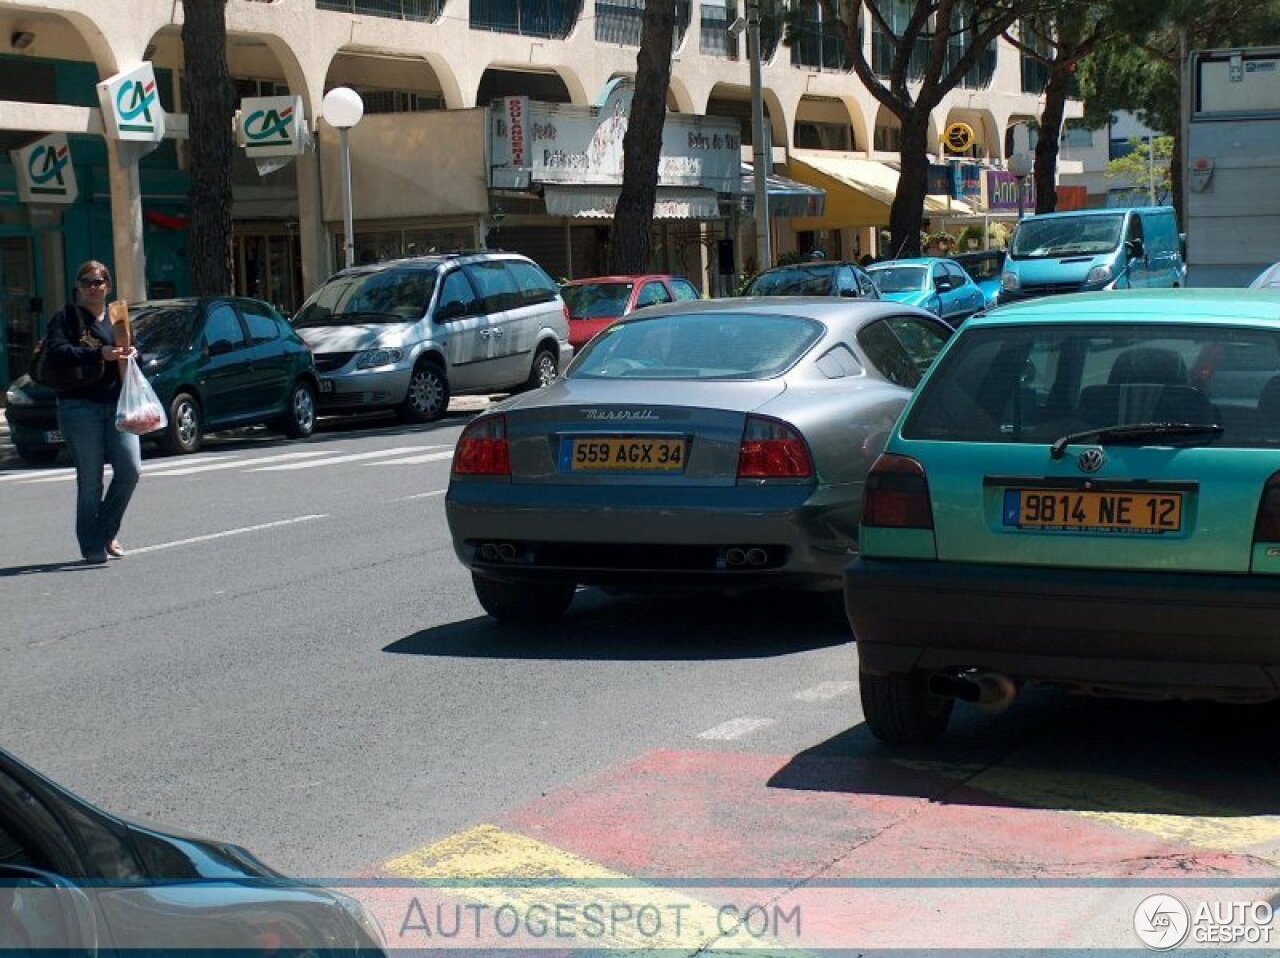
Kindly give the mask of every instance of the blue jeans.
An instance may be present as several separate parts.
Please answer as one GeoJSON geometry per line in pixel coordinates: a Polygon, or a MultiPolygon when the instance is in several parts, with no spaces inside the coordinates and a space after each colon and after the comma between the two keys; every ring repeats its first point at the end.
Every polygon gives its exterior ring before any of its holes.
{"type": "Polygon", "coordinates": [[[140,441],[138,436],[118,431],[115,426],[115,404],[76,399],[59,399],[57,405],[59,426],[72,458],[77,475],[76,514],[76,535],[82,556],[86,558],[104,556],[106,544],[116,538],[124,515],[141,473],[140,441]],[[113,468],[113,478],[104,498],[104,467],[108,462],[113,468]]]}

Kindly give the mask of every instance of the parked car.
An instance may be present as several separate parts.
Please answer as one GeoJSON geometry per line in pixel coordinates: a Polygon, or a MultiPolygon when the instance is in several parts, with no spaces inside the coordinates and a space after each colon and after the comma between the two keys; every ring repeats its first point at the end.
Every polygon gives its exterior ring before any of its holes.
{"type": "Polygon", "coordinates": [[[846,603],[857,642],[864,713],[872,733],[891,743],[931,742],[943,733],[955,699],[1003,705],[1028,681],[1090,694],[1248,701],[1278,698],[1280,584],[1280,293],[1237,290],[1165,290],[1083,294],[1039,299],[973,319],[953,339],[914,396],[869,477],[860,539],[861,555],[846,572],[846,603]]]}
{"type": "Polygon", "coordinates": [[[567,309],[553,280],[529,258],[515,253],[479,251],[471,253],[423,256],[355,267],[338,272],[312,294],[291,320],[295,329],[312,346],[320,376],[320,407],[323,412],[393,409],[408,422],[431,422],[445,416],[451,395],[515,391],[549,385],[572,356],[567,309]]]}
{"type": "Polygon", "coordinates": [[[882,298],[927,309],[939,316],[954,327],[985,307],[984,294],[960,265],[953,260],[943,258],[925,257],[879,262],[868,267],[868,271],[879,290],[882,298]]]}
{"type": "Polygon", "coordinates": [[[385,955],[382,930],[356,900],[324,889],[290,881],[238,846],[165,831],[119,819],[79,798],[0,749],[0,953],[26,955],[164,954],[178,953],[197,945],[211,954],[327,954],[370,957],[385,955]]]}
{"type": "Polygon", "coordinates": [[[1004,250],[992,249],[955,255],[953,259],[973,280],[983,293],[985,308],[993,308],[997,305],[1001,284],[1001,278],[1006,255],[1004,250]]]}
{"type": "MultiPolygon", "coordinates": [[[[250,425],[268,425],[295,439],[309,436],[315,428],[318,379],[310,350],[271,305],[241,296],[144,301],[131,306],[131,327],[141,367],[168,413],[168,426],[150,436],[163,450],[172,454],[194,453],[209,432],[250,425]]],[[[24,461],[35,464],[53,461],[64,442],[58,430],[55,393],[23,375],[7,390],[5,412],[15,450],[24,461]]]]}
{"type": "Polygon", "coordinates": [[[743,296],[834,296],[859,299],[879,299],[880,295],[871,277],[856,263],[840,261],[809,261],[800,263],[774,267],[758,273],[743,291],[743,296]]]}
{"type": "Polygon", "coordinates": [[[560,291],[569,312],[569,341],[576,351],[581,349],[590,339],[617,319],[640,308],[678,301],[693,301],[701,298],[698,289],[686,278],[662,274],[611,276],[573,280],[561,286],[560,291]]]}
{"type": "Polygon", "coordinates": [[[862,482],[898,412],[952,330],[928,312],[896,304],[797,297],[705,301],[657,307],[626,317],[593,339],[559,382],[545,390],[508,400],[467,426],[457,444],[445,507],[456,553],[469,569],[480,604],[495,618],[517,621],[554,619],[567,609],[579,584],[635,592],[657,589],[731,589],[757,585],[838,590],[842,568],[856,549],[862,482]]]}
{"type": "Polygon", "coordinates": [[[1185,285],[1186,269],[1175,213],[1171,207],[1144,207],[1140,208],[1108,208],[1033,215],[1020,220],[1014,232],[1004,266],[999,301],[1003,304],[1038,296],[1107,289],[1179,287],[1185,285]]]}

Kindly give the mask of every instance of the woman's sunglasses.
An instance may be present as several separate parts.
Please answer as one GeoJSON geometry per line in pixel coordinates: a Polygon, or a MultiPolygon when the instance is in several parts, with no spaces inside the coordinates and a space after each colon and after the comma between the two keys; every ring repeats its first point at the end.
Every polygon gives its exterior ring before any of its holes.
{"type": "Polygon", "coordinates": [[[82,288],[97,288],[109,286],[108,280],[99,278],[95,279],[86,279],[78,280],[78,285],[82,288]]]}

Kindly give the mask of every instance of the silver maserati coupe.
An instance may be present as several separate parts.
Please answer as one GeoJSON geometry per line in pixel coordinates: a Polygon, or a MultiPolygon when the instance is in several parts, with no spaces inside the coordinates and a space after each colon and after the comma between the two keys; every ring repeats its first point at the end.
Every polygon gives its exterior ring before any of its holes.
{"type": "Polygon", "coordinates": [[[579,585],[623,593],[779,587],[819,591],[840,589],[842,569],[856,553],[864,480],[909,395],[952,332],[927,311],[891,302],[779,297],[673,303],[632,314],[596,337],[552,386],[508,399],[467,425],[455,450],[446,508],[455,551],[472,573],[477,598],[490,616],[513,622],[551,621],[566,612],[579,585]]]}

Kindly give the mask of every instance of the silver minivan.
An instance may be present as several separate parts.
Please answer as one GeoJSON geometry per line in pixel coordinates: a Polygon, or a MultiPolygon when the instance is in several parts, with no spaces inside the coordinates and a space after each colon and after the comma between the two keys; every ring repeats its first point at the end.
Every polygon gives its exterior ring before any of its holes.
{"type": "Polygon", "coordinates": [[[472,253],[423,256],[349,268],[338,272],[308,298],[291,322],[313,351],[320,382],[319,406],[322,413],[393,408],[408,422],[430,422],[445,415],[451,395],[508,392],[548,385],[572,358],[567,310],[554,281],[529,258],[515,253],[480,251],[472,253]]]}

